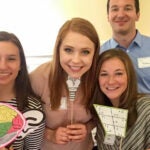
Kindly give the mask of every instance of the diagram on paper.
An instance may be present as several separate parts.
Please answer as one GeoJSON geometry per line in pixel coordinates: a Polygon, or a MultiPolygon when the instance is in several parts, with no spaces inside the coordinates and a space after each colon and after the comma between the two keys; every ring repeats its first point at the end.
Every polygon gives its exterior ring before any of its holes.
{"type": "Polygon", "coordinates": [[[95,104],[94,103],[94,107],[98,115],[104,129],[106,134],[111,135],[122,137],[125,137],[126,132],[127,120],[128,114],[128,110],[124,109],[117,108],[106,106],[95,104]]]}

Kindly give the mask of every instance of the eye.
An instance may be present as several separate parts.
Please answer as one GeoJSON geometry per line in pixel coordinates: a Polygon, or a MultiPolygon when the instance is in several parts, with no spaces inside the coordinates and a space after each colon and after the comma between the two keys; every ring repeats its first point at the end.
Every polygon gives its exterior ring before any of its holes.
{"type": "Polygon", "coordinates": [[[113,12],[114,10],[114,12],[119,10],[116,8],[114,8],[110,10],[113,12]]]}
{"type": "Polygon", "coordinates": [[[91,52],[88,50],[83,50],[82,53],[83,55],[87,55],[91,52]]]}
{"type": "Polygon", "coordinates": [[[109,75],[105,72],[102,72],[98,75],[102,77],[109,75]]]}
{"type": "Polygon", "coordinates": [[[116,72],[115,74],[118,76],[121,76],[125,73],[121,72],[116,72]]]}
{"type": "Polygon", "coordinates": [[[133,10],[132,7],[125,7],[125,10],[128,11],[133,10]]]}
{"type": "Polygon", "coordinates": [[[112,12],[115,12],[119,10],[119,8],[117,7],[113,7],[109,10],[112,12]]]}
{"type": "Polygon", "coordinates": [[[67,53],[71,53],[73,51],[72,48],[64,48],[64,51],[67,53]]]}
{"type": "Polygon", "coordinates": [[[12,57],[8,57],[7,60],[10,61],[14,61],[18,58],[14,57],[10,56],[12,57]]]}

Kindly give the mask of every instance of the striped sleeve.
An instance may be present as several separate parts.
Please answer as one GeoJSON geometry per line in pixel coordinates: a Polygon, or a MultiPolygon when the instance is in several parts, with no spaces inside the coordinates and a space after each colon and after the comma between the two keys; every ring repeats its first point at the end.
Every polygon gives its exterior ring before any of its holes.
{"type": "MultiPolygon", "coordinates": [[[[18,137],[13,144],[12,143],[14,149],[17,150],[40,150],[41,148],[41,147],[43,140],[45,125],[45,117],[42,122],[40,124],[36,125],[36,130],[34,130],[34,132],[29,133],[29,134],[22,139],[23,138],[18,137]]],[[[42,107],[40,101],[37,99],[33,97],[29,97],[28,99],[29,103],[28,107],[25,109],[30,110],[34,109],[42,111],[42,107]]],[[[15,106],[15,101],[13,101],[15,100],[11,101],[11,105],[15,106]]],[[[35,116],[34,114],[30,117],[34,117],[35,116]]]]}
{"type": "Polygon", "coordinates": [[[124,150],[145,150],[150,149],[150,97],[143,97],[137,101],[137,105],[136,105],[138,116],[137,120],[136,121],[133,125],[127,132],[126,136],[123,140],[122,143],[120,137],[116,137],[115,142],[113,145],[110,145],[104,144],[104,140],[105,134],[100,122],[97,125],[97,144],[99,149],[102,150],[115,150],[119,148],[119,147],[121,143],[121,149],[124,150]]]}

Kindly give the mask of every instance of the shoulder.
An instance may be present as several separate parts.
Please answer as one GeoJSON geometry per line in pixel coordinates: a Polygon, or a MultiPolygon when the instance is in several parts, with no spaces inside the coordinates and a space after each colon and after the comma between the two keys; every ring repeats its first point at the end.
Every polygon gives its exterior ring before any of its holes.
{"type": "Polygon", "coordinates": [[[144,105],[145,104],[150,105],[150,95],[145,95],[147,96],[143,96],[137,100],[137,104],[144,105]]]}
{"type": "Polygon", "coordinates": [[[113,39],[108,39],[110,40],[105,41],[102,45],[100,49],[100,53],[102,53],[102,52],[107,50],[111,48],[111,40],[113,39]]]}
{"type": "Polygon", "coordinates": [[[34,96],[29,96],[28,99],[29,104],[28,102],[28,108],[33,109],[42,109],[42,105],[40,99],[34,96]]]}
{"type": "Polygon", "coordinates": [[[150,40],[150,36],[140,33],[140,31],[137,31],[137,35],[135,36],[141,36],[139,37],[145,38],[150,40]]]}
{"type": "MultiPolygon", "coordinates": [[[[134,37],[142,40],[142,42],[146,43],[148,42],[150,42],[150,36],[149,36],[142,34],[138,31],[136,37],[134,37]]],[[[148,43],[149,45],[150,43],[148,43]]]]}
{"type": "Polygon", "coordinates": [[[143,96],[145,97],[140,97],[142,98],[138,99],[137,104],[137,109],[139,113],[143,113],[149,115],[150,115],[150,96],[143,96]]]}
{"type": "Polygon", "coordinates": [[[33,77],[43,76],[47,74],[49,74],[50,70],[51,62],[47,62],[43,64],[42,64],[30,73],[30,77],[32,78],[33,77]]]}
{"type": "Polygon", "coordinates": [[[51,66],[51,62],[46,62],[48,63],[45,63],[41,65],[29,74],[29,76],[31,84],[32,87],[34,92],[39,96],[42,96],[43,92],[43,90],[44,90],[47,85],[48,87],[50,72],[51,66]]]}
{"type": "Polygon", "coordinates": [[[150,36],[142,35],[141,35],[143,42],[150,44],[149,41],[150,43],[150,36]]]}

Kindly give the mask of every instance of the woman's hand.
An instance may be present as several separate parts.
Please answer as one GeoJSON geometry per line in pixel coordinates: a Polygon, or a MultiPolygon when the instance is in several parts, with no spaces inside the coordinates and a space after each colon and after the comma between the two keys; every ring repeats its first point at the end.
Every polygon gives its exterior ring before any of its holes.
{"type": "Polygon", "coordinates": [[[87,135],[87,128],[85,124],[71,124],[73,125],[69,125],[67,126],[68,132],[67,130],[68,138],[71,140],[78,141],[79,142],[83,140],[84,140],[87,135]]]}
{"type": "Polygon", "coordinates": [[[6,147],[0,148],[0,150],[13,150],[12,146],[9,148],[4,148],[6,147]]]}
{"type": "Polygon", "coordinates": [[[48,128],[45,129],[45,135],[44,135],[46,139],[54,143],[59,144],[66,144],[70,141],[68,137],[67,131],[68,129],[64,127],[60,127],[55,130],[52,130],[48,128]]]}

